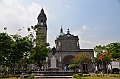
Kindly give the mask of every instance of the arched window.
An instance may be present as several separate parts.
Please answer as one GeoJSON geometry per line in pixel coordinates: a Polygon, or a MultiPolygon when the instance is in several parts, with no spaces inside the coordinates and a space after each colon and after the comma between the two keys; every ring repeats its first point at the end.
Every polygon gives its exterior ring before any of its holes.
{"type": "Polygon", "coordinates": [[[58,46],[61,46],[61,42],[58,42],[58,46]]]}
{"type": "Polygon", "coordinates": [[[77,46],[79,46],[79,42],[77,42],[77,46]]]}

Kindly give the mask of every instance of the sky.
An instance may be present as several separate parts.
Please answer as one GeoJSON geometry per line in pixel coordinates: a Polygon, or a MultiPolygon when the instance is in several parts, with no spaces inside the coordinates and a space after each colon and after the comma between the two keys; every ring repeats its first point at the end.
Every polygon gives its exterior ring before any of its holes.
{"type": "Polygon", "coordinates": [[[83,49],[92,49],[97,45],[106,45],[112,42],[120,42],[120,0],[0,0],[0,32],[6,32],[10,34],[14,34],[18,33],[23,36],[27,35],[28,33],[27,28],[31,26],[33,26],[37,24],[37,18],[42,8],[42,6],[47,17],[47,27],[48,29],[47,42],[50,43],[50,47],[56,46],[55,45],[55,41],[56,37],[60,31],[61,26],[62,24],[63,32],[66,33],[68,28],[70,29],[70,33],[74,35],[79,37],[80,48],[83,49]],[[7,27],[7,29],[6,31],[2,28],[7,27]],[[22,30],[18,32],[19,29],[21,29],[22,30]]]}

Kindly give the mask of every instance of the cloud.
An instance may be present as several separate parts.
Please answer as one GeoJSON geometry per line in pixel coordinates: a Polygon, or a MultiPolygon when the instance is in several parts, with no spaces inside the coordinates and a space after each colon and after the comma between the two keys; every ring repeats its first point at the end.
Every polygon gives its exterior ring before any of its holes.
{"type": "Polygon", "coordinates": [[[104,26],[103,29],[109,29],[109,26],[104,26]]]}
{"type": "Polygon", "coordinates": [[[75,31],[73,31],[72,34],[75,35],[81,35],[83,33],[81,31],[77,30],[75,31]]]}
{"type": "MultiPolygon", "coordinates": [[[[29,32],[27,30],[28,27],[33,26],[36,24],[37,24],[37,18],[39,13],[40,13],[42,6],[36,3],[32,2],[27,6],[22,6],[19,2],[18,4],[17,0],[1,0],[0,3],[0,24],[1,24],[0,28],[0,32],[4,32],[4,27],[8,27],[7,28],[6,32],[10,34],[15,34],[17,33],[23,36],[25,36],[29,34],[29,32]],[[21,29],[20,31],[18,30],[21,29]]],[[[52,37],[48,36],[48,39],[47,40],[49,41],[50,45],[54,46],[54,41],[52,37]]],[[[44,10],[48,18],[51,17],[46,10],[44,6],[44,10]]],[[[52,30],[48,30],[49,35],[54,31],[52,30]]]]}
{"type": "Polygon", "coordinates": [[[67,8],[70,6],[67,5],[63,5],[67,8]]]}
{"type": "Polygon", "coordinates": [[[81,39],[80,40],[80,45],[82,46],[79,46],[83,49],[93,49],[94,45],[94,42],[89,40],[81,39]]]}
{"type": "Polygon", "coordinates": [[[97,44],[98,45],[106,45],[112,42],[116,42],[116,41],[105,39],[101,40],[99,40],[97,44]]]}
{"type": "Polygon", "coordinates": [[[55,42],[54,41],[56,38],[53,33],[56,31],[52,29],[53,30],[49,29],[51,30],[48,30],[47,35],[47,41],[50,45],[50,47],[54,47],[55,46],[55,42]],[[54,38],[53,39],[53,37],[54,37],[54,38]]]}
{"type": "Polygon", "coordinates": [[[96,30],[94,31],[102,29],[105,30],[111,28],[108,26],[103,26],[99,25],[93,29],[96,30]]]}
{"type": "MultiPolygon", "coordinates": [[[[75,35],[79,37],[80,48],[83,49],[92,49],[97,45],[106,43],[102,40],[96,40],[98,41],[89,39],[84,39],[81,37],[81,33],[83,35],[84,32],[79,30],[75,30],[74,32],[73,30],[71,34],[75,35]]],[[[93,35],[90,35],[92,39],[94,37],[95,38],[97,36],[93,35]]],[[[84,29],[88,29],[86,27],[88,26],[86,25],[84,25],[83,27],[84,29]]],[[[106,42],[108,43],[107,40],[106,42]]]]}
{"type": "Polygon", "coordinates": [[[90,35],[90,36],[95,38],[97,36],[93,35],[90,35]]]}
{"type": "Polygon", "coordinates": [[[48,33],[51,33],[55,30],[48,30],[48,33]]]}
{"type": "Polygon", "coordinates": [[[81,40],[79,40],[80,42],[80,46],[83,50],[84,49],[88,48],[86,49],[92,48],[92,50],[95,46],[100,45],[106,45],[112,42],[117,42],[113,40],[103,39],[95,40],[97,39],[93,40],[95,39],[92,40],[88,39],[79,38],[81,40]]]}
{"type": "Polygon", "coordinates": [[[97,30],[97,28],[94,28],[94,30],[97,30]]]}
{"type": "Polygon", "coordinates": [[[87,25],[83,25],[82,29],[85,30],[87,29],[87,25]]]}
{"type": "MultiPolygon", "coordinates": [[[[0,5],[0,16],[1,14],[0,20],[0,24],[1,24],[0,28],[0,32],[1,32],[5,31],[2,29],[5,27],[7,27],[7,32],[11,34],[15,34],[18,30],[18,29],[22,29],[20,28],[24,27],[26,28],[31,26],[37,24],[37,15],[39,14],[42,7],[42,6],[35,3],[31,3],[29,6],[25,7],[18,3],[17,0],[1,0],[0,5]]],[[[27,31],[26,32],[23,28],[24,31],[23,32],[22,31],[23,35],[25,35],[27,31]]]]}

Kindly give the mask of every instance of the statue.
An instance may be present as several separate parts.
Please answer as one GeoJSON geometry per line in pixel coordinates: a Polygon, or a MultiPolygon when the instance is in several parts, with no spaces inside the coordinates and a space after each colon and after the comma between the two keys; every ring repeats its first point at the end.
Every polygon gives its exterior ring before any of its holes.
{"type": "Polygon", "coordinates": [[[52,56],[50,57],[51,61],[51,64],[50,68],[56,68],[56,59],[58,58],[55,57],[56,49],[54,46],[52,49],[52,56]]]}
{"type": "Polygon", "coordinates": [[[54,46],[52,49],[52,55],[55,55],[56,51],[56,48],[54,46]]]}

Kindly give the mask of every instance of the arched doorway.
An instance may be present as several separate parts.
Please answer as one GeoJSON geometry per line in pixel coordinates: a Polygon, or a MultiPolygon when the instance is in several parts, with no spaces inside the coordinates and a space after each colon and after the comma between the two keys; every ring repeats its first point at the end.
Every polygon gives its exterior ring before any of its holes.
{"type": "Polygon", "coordinates": [[[62,69],[64,69],[64,67],[68,68],[68,65],[72,63],[71,60],[72,59],[75,57],[72,55],[66,55],[62,60],[62,69]]]}

